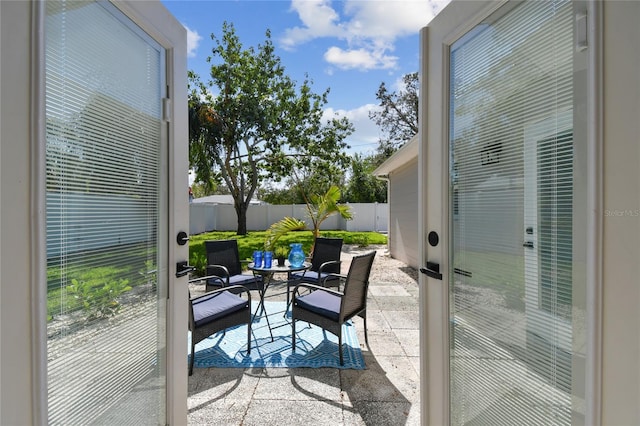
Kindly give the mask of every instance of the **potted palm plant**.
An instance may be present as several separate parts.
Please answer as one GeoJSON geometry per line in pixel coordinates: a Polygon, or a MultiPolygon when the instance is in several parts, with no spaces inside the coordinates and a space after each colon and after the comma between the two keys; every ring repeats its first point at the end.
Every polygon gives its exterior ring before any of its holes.
{"type": "MultiPolygon", "coordinates": [[[[313,226],[312,230],[313,238],[311,253],[315,244],[315,239],[319,236],[321,223],[333,214],[339,214],[344,220],[350,220],[354,217],[350,206],[346,204],[338,204],[341,194],[340,189],[333,184],[324,195],[312,195],[308,198],[305,196],[307,210],[307,215],[313,226]]],[[[275,247],[276,241],[283,235],[292,231],[308,229],[306,223],[298,219],[290,217],[285,217],[279,221],[273,223],[267,231],[267,236],[265,242],[265,250],[270,250],[275,247]]]]}
{"type": "Polygon", "coordinates": [[[286,259],[288,255],[288,251],[287,247],[283,246],[277,246],[274,251],[274,255],[277,260],[278,267],[279,266],[284,266],[285,262],[285,258],[286,259]]]}

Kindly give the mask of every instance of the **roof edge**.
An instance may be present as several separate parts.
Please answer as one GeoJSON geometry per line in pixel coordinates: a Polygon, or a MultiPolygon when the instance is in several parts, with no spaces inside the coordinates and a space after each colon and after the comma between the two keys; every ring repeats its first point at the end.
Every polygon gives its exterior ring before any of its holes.
{"type": "Polygon", "coordinates": [[[418,157],[418,136],[414,135],[411,139],[371,173],[375,176],[384,176],[403,166],[411,160],[418,157]]]}

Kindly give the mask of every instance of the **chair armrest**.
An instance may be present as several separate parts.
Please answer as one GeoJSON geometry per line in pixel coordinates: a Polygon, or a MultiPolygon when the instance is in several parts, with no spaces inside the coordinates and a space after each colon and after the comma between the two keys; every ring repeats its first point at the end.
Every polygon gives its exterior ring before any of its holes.
{"type": "Polygon", "coordinates": [[[248,298],[249,303],[251,303],[251,295],[249,290],[245,287],[241,285],[235,285],[226,287],[207,292],[207,293],[200,295],[190,299],[191,304],[192,303],[204,298],[210,297],[210,296],[224,291],[235,290],[239,290],[246,293],[248,298]]]}
{"type": "Polygon", "coordinates": [[[322,281],[323,284],[325,284],[327,280],[333,279],[337,278],[341,280],[346,281],[347,277],[348,276],[343,274],[331,273],[333,274],[328,274],[322,281]]]}
{"type": "Polygon", "coordinates": [[[303,283],[302,283],[295,286],[292,293],[293,295],[293,300],[296,300],[295,299],[298,294],[298,288],[302,288],[310,290],[322,290],[341,297],[343,296],[343,293],[338,291],[332,290],[328,288],[313,284],[303,283]]]}
{"type": "Polygon", "coordinates": [[[329,261],[322,263],[318,270],[318,274],[322,273],[325,268],[335,265],[341,265],[341,261],[339,260],[335,261],[329,261]]]}
{"type": "Polygon", "coordinates": [[[213,264],[215,265],[207,265],[205,269],[208,274],[210,274],[227,278],[230,276],[228,269],[225,266],[221,265],[217,265],[213,264]],[[222,272],[220,273],[217,272],[222,272]]]}
{"type": "Polygon", "coordinates": [[[187,284],[193,284],[209,280],[215,280],[220,281],[220,282],[223,287],[226,283],[226,282],[223,278],[217,275],[209,275],[205,276],[199,277],[189,280],[187,284]]]}

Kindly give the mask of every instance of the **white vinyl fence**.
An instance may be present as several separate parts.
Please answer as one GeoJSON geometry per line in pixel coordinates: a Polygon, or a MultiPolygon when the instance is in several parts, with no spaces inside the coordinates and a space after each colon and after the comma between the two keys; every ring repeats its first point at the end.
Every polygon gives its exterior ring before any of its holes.
{"type": "MultiPolygon", "coordinates": [[[[82,251],[103,249],[108,247],[143,242],[155,237],[155,229],[148,226],[148,203],[138,197],[111,195],[101,195],[81,193],[72,193],[63,195],[53,192],[47,192],[47,257],[53,258],[61,255],[61,241],[73,241],[69,246],[71,251],[82,251]],[[65,214],[64,219],[62,213],[63,209],[65,214]]],[[[387,233],[388,229],[389,208],[387,203],[359,203],[350,205],[354,214],[354,220],[346,221],[334,214],[321,224],[321,230],[373,231],[387,233]]],[[[190,208],[190,234],[197,234],[213,230],[224,231],[237,231],[237,218],[233,205],[191,203],[190,208]]],[[[287,215],[304,221],[311,225],[306,218],[306,205],[251,205],[247,212],[247,227],[249,231],[264,230],[287,215]]]]}
{"type": "MultiPolygon", "coordinates": [[[[321,224],[321,230],[373,231],[386,233],[388,229],[389,208],[387,203],[356,203],[349,204],[354,214],[354,220],[346,221],[338,215],[331,216],[321,224]]],[[[193,203],[190,206],[190,234],[194,235],[210,231],[237,231],[237,216],[233,205],[193,203]]],[[[311,225],[306,216],[306,205],[251,205],[247,212],[247,231],[265,230],[272,224],[287,216],[296,218],[305,221],[307,225],[311,225]]]]}

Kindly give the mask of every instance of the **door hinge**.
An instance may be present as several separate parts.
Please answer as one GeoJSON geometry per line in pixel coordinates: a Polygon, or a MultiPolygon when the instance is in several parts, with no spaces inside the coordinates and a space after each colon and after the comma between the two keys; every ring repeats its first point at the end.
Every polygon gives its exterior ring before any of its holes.
{"type": "Polygon", "coordinates": [[[171,120],[171,99],[169,98],[163,98],[162,101],[162,117],[163,121],[170,122],[171,120]]]}
{"type": "Polygon", "coordinates": [[[580,52],[586,50],[588,47],[588,27],[587,12],[578,12],[575,17],[576,45],[576,51],[580,52]]]}

